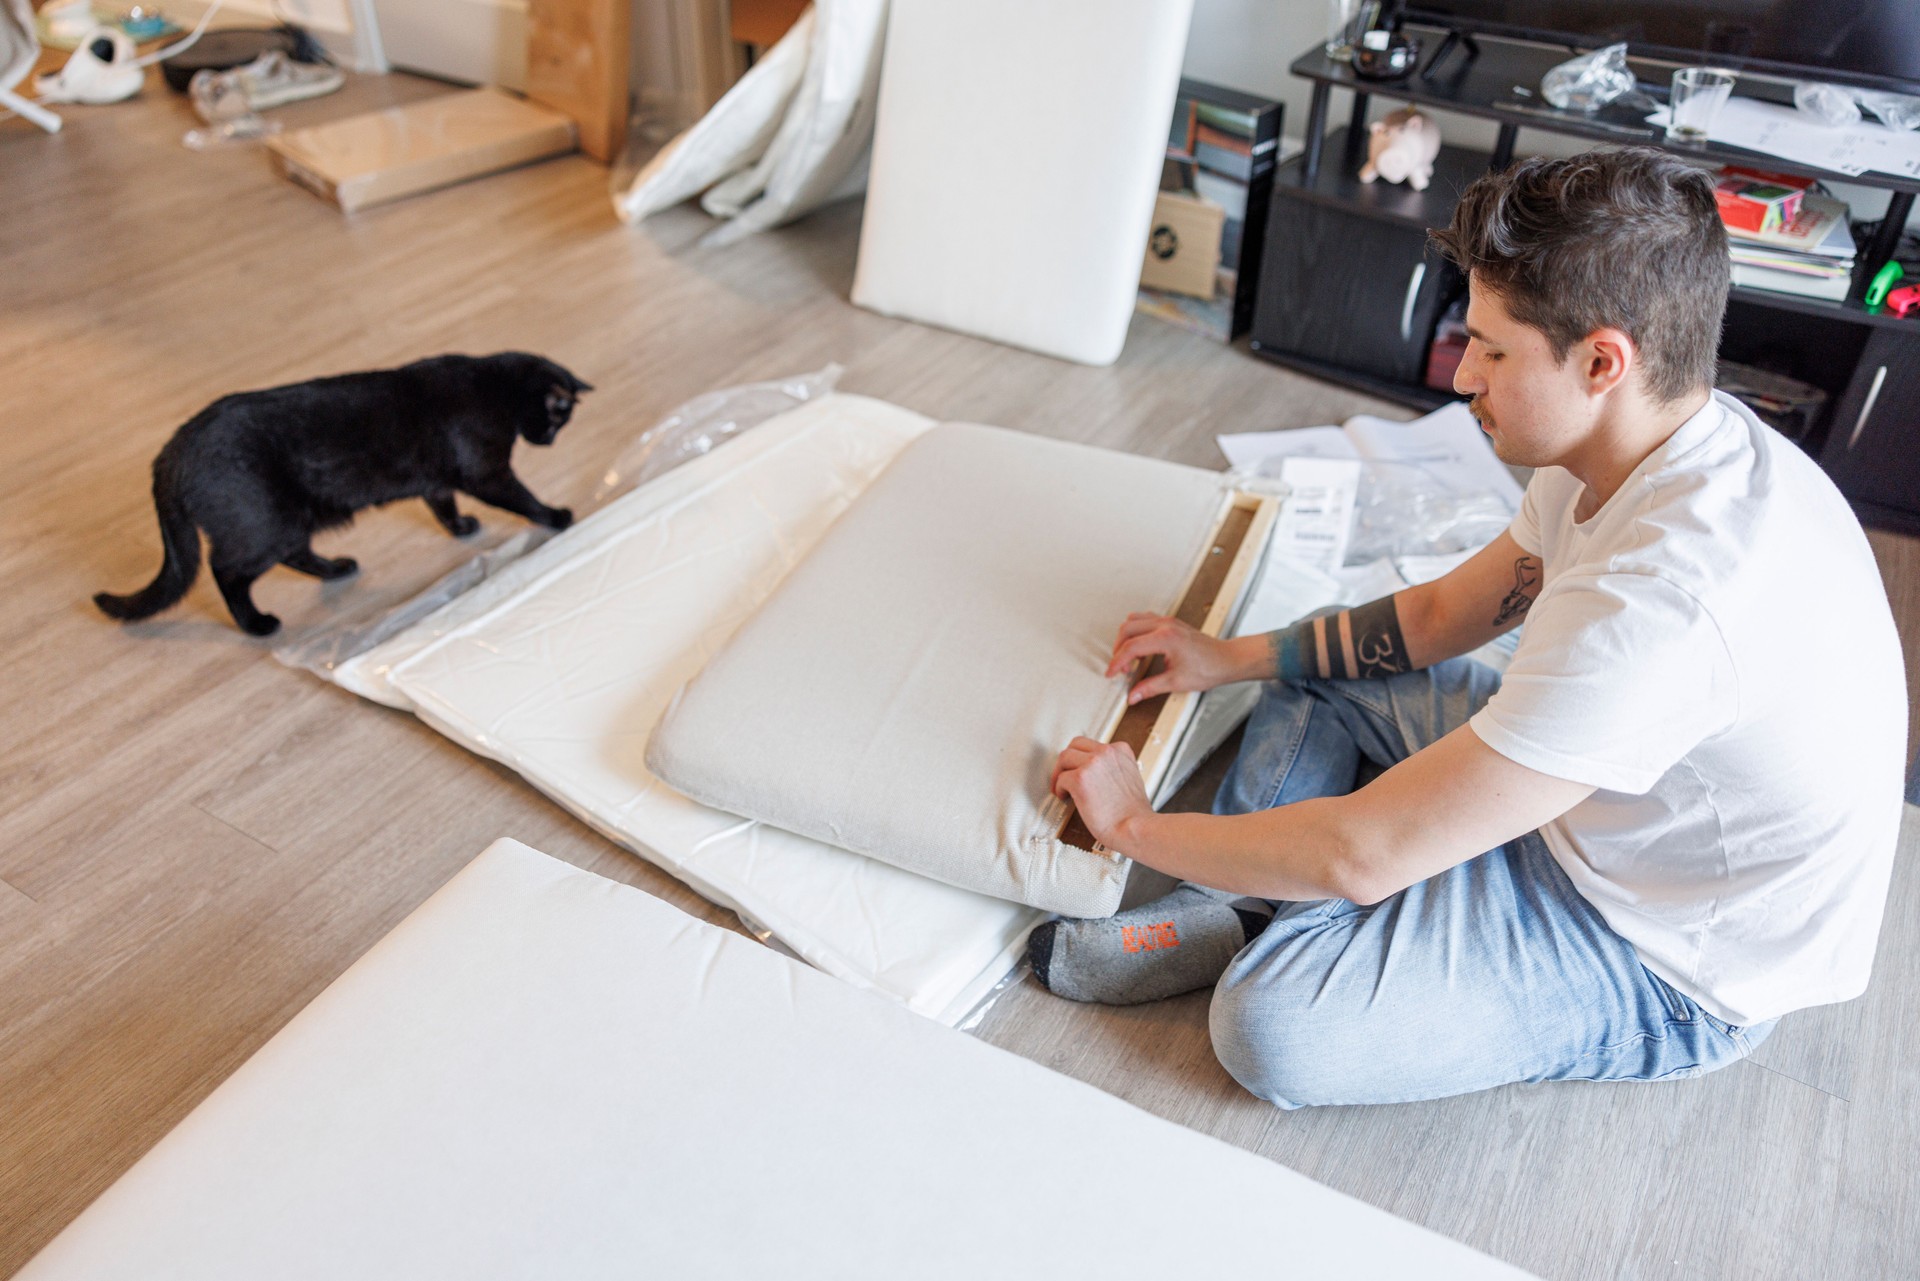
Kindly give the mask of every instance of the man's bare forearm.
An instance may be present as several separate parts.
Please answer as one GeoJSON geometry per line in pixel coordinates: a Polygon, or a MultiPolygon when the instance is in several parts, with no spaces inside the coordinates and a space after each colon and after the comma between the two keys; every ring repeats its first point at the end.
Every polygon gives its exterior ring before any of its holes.
{"type": "Polygon", "coordinates": [[[1230,892],[1265,898],[1298,901],[1350,897],[1361,892],[1354,883],[1340,819],[1343,798],[1321,798],[1245,815],[1219,816],[1194,813],[1142,813],[1113,834],[1113,848],[1168,875],[1230,892]]]}
{"type": "Polygon", "coordinates": [[[1320,617],[1307,619],[1269,635],[1270,677],[1282,680],[1383,677],[1413,670],[1396,602],[1399,594],[1320,617]]]}

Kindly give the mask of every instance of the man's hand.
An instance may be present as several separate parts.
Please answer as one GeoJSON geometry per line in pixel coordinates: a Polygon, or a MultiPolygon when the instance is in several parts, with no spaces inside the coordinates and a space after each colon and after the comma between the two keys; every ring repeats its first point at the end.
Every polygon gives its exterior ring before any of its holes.
{"type": "Polygon", "coordinates": [[[1134,753],[1126,743],[1108,744],[1078,736],[1058,757],[1049,786],[1054,795],[1073,802],[1089,831],[1104,845],[1121,849],[1126,824],[1153,813],[1134,753]]]}
{"type": "Polygon", "coordinates": [[[1175,618],[1146,613],[1133,613],[1122,623],[1106,673],[1109,679],[1156,655],[1165,657],[1164,669],[1134,685],[1127,696],[1130,705],[1160,694],[1181,691],[1204,691],[1233,681],[1263,678],[1271,673],[1260,670],[1268,648],[1262,636],[1233,641],[1216,639],[1175,618]]]}

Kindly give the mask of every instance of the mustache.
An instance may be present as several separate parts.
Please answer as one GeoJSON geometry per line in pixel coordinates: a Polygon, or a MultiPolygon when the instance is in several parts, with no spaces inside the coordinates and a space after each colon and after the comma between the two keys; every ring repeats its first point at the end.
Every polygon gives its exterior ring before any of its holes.
{"type": "Polygon", "coordinates": [[[1483,424],[1491,422],[1491,415],[1485,407],[1481,397],[1477,395],[1470,398],[1467,404],[1468,411],[1475,419],[1483,424]]]}

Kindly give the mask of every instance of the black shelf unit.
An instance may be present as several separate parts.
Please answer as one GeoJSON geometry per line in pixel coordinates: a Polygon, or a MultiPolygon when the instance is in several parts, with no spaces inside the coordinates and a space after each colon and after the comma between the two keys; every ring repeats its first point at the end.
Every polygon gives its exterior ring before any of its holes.
{"type": "MultiPolygon", "coordinates": [[[[1431,251],[1405,276],[1429,229],[1446,226],[1461,192],[1474,178],[1512,162],[1520,129],[1539,129],[1604,143],[1653,145],[1708,163],[1737,163],[1890,191],[1888,214],[1860,250],[1848,300],[1833,301],[1736,286],[1730,294],[1724,355],[1780,368],[1829,392],[1829,415],[1799,443],[1822,462],[1867,522],[1920,534],[1920,322],[1869,309],[1859,299],[1872,275],[1892,256],[1920,183],[1883,174],[1842,175],[1719,144],[1673,148],[1632,113],[1608,109],[1593,117],[1554,111],[1514,93],[1515,85],[1534,90],[1547,70],[1568,56],[1567,50],[1479,37],[1476,57],[1454,53],[1425,78],[1420,71],[1391,82],[1365,80],[1316,49],[1294,61],[1291,72],[1314,82],[1303,151],[1277,172],[1251,348],[1263,358],[1415,408],[1430,409],[1455,397],[1426,387],[1410,364],[1413,339],[1430,340],[1433,318],[1464,282],[1431,251]],[[1426,191],[1384,182],[1363,185],[1356,176],[1365,156],[1368,114],[1374,95],[1495,122],[1499,127],[1492,151],[1443,144],[1426,191]],[[1337,87],[1355,94],[1350,123],[1328,131],[1331,93],[1337,87]],[[1336,265],[1343,245],[1356,259],[1346,268],[1336,265]],[[1425,330],[1408,334],[1415,316],[1425,330]]],[[[1790,102],[1790,87],[1741,78],[1741,94],[1790,102]]],[[[1665,79],[1665,68],[1635,63],[1643,79],[1665,79]]]]}

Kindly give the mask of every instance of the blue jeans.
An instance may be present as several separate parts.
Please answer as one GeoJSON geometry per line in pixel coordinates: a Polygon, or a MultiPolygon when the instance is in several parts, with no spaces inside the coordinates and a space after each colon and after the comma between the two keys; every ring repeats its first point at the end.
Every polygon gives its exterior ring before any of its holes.
{"type": "MultiPolygon", "coordinates": [[[[1681,1080],[1744,1058],[1772,1029],[1772,1022],[1742,1029],[1719,1021],[1649,971],[1576,890],[1534,831],[1366,907],[1338,899],[1279,904],[1275,921],[1236,956],[1218,985],[1211,1008],[1211,1038],[1222,1064],[1248,1091],[1281,1107],[1414,1101],[1453,1095],[1523,1080],[1681,1080]]],[[[1353,790],[1362,760],[1386,768],[1462,725],[1498,689],[1499,675],[1475,661],[1455,660],[1392,678],[1268,683],[1248,723],[1239,756],[1216,797],[1215,813],[1238,814],[1353,790]]]]}

